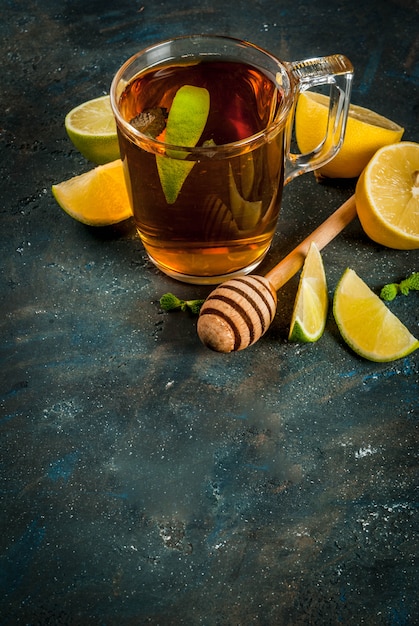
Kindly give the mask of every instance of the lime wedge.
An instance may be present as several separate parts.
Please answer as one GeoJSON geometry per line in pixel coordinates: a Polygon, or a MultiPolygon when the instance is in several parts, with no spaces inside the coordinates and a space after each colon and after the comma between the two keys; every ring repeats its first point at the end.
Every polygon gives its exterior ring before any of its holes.
{"type": "MultiPolygon", "coordinates": [[[[184,85],[176,93],[169,111],[164,140],[166,144],[188,147],[194,147],[198,143],[206,124],[209,115],[210,99],[208,89],[188,85],[184,85]]],[[[194,161],[185,161],[186,153],[167,150],[166,155],[156,155],[157,166],[162,187],[168,204],[174,204],[187,177],[194,165],[194,161]]]]}
{"type": "Polygon", "coordinates": [[[348,268],[343,274],[338,284],[334,295],[333,306],[334,316],[341,335],[347,344],[359,355],[372,361],[381,362],[392,361],[406,356],[419,348],[419,342],[410,332],[407,328],[387,307],[384,303],[353,270],[348,268]]]}
{"type": "Polygon", "coordinates": [[[326,321],[328,306],[328,295],[326,279],[322,258],[316,244],[312,242],[306,257],[301,275],[296,297],[290,326],[289,337],[289,341],[315,342],[320,338],[324,331],[326,321]]]}

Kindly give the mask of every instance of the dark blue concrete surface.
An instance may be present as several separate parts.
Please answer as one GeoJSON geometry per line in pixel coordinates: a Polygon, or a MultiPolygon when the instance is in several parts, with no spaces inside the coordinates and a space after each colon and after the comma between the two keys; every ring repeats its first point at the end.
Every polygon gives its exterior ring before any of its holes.
{"type": "MultiPolygon", "coordinates": [[[[313,345],[291,345],[285,340],[298,276],[280,290],[278,314],[268,334],[251,349],[232,355],[215,355],[199,344],[193,316],[161,313],[158,298],[169,289],[182,297],[205,297],[209,289],[176,284],[151,265],[129,223],[106,229],[86,228],[63,213],[52,198],[50,186],[92,167],[72,147],[64,131],[64,115],[76,104],[108,92],[112,76],[126,58],[149,43],[187,32],[220,33],[248,39],[288,61],[342,51],[357,69],[352,100],[394,119],[406,128],[404,139],[418,141],[418,13],[415,1],[305,2],[298,0],[141,2],[124,0],[3,1],[1,26],[1,250],[0,575],[0,624],[133,625],[398,625],[417,625],[418,352],[395,363],[379,364],[361,360],[344,346],[330,314],[323,339],[313,345]]],[[[266,272],[354,191],[355,180],[318,184],[311,174],[292,182],[286,189],[275,244],[259,271],[266,272]]],[[[348,264],[375,290],[418,269],[418,253],[387,250],[366,239],[357,220],[323,251],[330,293],[348,264]]],[[[395,300],[390,307],[418,336],[418,294],[395,300]]]]}

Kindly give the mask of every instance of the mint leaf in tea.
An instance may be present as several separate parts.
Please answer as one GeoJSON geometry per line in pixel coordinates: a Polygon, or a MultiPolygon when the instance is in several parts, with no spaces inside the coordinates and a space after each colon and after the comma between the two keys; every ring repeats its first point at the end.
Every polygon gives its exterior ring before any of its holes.
{"type": "Polygon", "coordinates": [[[168,115],[167,109],[160,107],[156,107],[154,108],[145,110],[130,120],[130,124],[138,131],[153,138],[155,138],[163,132],[166,127],[166,122],[168,115]]]}

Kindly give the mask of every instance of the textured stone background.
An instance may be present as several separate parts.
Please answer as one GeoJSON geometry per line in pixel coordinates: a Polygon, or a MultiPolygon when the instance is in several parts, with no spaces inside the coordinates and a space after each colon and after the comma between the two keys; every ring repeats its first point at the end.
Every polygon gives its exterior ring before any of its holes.
{"type": "MultiPolygon", "coordinates": [[[[391,364],[375,364],[356,357],[342,342],[331,314],[323,338],[316,345],[288,345],[286,337],[298,276],[280,291],[278,314],[268,334],[254,347],[233,355],[214,355],[197,340],[195,317],[160,312],[158,297],[169,289],[182,297],[205,297],[209,289],[176,284],[151,266],[129,222],[109,229],[86,228],[63,213],[52,198],[50,186],[92,167],[72,148],[63,126],[64,115],[76,104],[108,92],[112,76],[124,60],[144,46],[170,36],[193,32],[221,33],[248,39],[288,61],[341,51],[351,59],[357,71],[352,100],[394,119],[406,128],[404,139],[418,141],[418,15],[416,2],[363,0],[362,5],[346,1],[234,0],[159,2],[88,0],[2,0],[0,162],[1,339],[0,428],[0,624],[186,625],[412,625],[417,623],[417,503],[418,353],[391,364]]],[[[354,191],[355,180],[318,184],[312,175],[305,175],[286,187],[276,240],[260,271],[267,271],[354,191]]],[[[331,294],[347,264],[375,290],[418,269],[418,253],[386,250],[368,240],[356,220],[323,252],[331,294]]],[[[393,301],[390,308],[418,335],[418,294],[393,301]]]]}

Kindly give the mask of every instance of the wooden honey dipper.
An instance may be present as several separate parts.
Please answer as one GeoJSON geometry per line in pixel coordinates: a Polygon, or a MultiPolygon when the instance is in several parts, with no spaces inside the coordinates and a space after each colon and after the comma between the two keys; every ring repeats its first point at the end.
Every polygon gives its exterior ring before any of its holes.
{"type": "Polygon", "coordinates": [[[232,279],[218,286],[208,297],[201,308],[197,326],[198,334],[204,345],[215,351],[225,353],[244,349],[253,344],[267,331],[275,316],[277,304],[277,291],[302,267],[311,243],[315,242],[319,250],[324,247],[352,221],[356,214],[355,198],[354,194],[280,262],[263,277],[255,275],[244,276],[232,279]]]}

